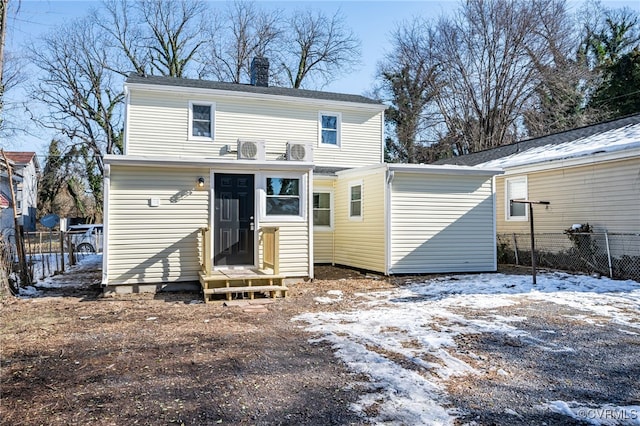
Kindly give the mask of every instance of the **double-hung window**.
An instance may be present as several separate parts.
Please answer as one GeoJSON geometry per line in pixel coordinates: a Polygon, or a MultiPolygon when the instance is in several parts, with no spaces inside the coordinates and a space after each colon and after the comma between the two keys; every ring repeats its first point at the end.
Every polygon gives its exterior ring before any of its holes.
{"type": "Polygon", "coordinates": [[[521,177],[505,178],[505,216],[506,220],[515,221],[523,221],[528,220],[527,205],[523,203],[512,203],[511,200],[520,200],[527,199],[527,180],[526,176],[519,176],[521,177]]]}
{"type": "Polygon", "coordinates": [[[314,227],[323,228],[330,228],[332,225],[332,211],[331,207],[332,201],[330,192],[314,192],[313,197],[313,221],[314,227]]]}
{"type": "Polygon", "coordinates": [[[362,181],[360,181],[349,184],[349,218],[352,220],[362,220],[362,214],[363,188],[362,181]]]}
{"type": "Polygon", "coordinates": [[[301,205],[300,178],[266,177],[266,216],[301,216],[301,205]]]}
{"type": "Polygon", "coordinates": [[[321,112],[319,115],[319,133],[320,145],[334,146],[339,147],[340,143],[341,114],[337,113],[327,113],[321,112]]]}
{"type": "Polygon", "coordinates": [[[214,135],[215,109],[215,104],[203,102],[189,102],[189,139],[201,139],[214,140],[214,135]]]}

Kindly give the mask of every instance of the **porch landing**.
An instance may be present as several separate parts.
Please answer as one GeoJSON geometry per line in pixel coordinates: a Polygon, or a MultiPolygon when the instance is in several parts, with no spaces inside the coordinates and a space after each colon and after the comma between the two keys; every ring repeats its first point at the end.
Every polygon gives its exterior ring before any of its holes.
{"type": "Polygon", "coordinates": [[[234,294],[243,296],[246,292],[248,295],[249,299],[254,299],[255,293],[261,293],[273,298],[279,294],[284,298],[288,289],[283,283],[285,277],[265,270],[250,270],[244,269],[240,270],[228,269],[222,270],[213,270],[208,274],[204,271],[199,272],[199,278],[204,295],[205,302],[209,303],[214,301],[215,295],[226,295],[226,300],[232,300],[234,294]]]}

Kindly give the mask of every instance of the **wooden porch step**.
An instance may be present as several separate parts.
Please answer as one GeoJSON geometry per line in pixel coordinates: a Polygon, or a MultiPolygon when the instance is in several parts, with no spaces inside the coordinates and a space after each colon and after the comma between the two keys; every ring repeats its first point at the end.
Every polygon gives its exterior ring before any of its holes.
{"type": "Polygon", "coordinates": [[[270,285],[272,286],[249,286],[241,287],[237,286],[225,287],[220,287],[208,289],[203,289],[203,294],[223,294],[228,293],[251,292],[263,292],[282,291],[286,291],[289,289],[284,286],[270,285]]]}
{"type": "Polygon", "coordinates": [[[286,286],[278,285],[259,285],[255,286],[234,286],[203,289],[204,299],[206,303],[214,302],[213,296],[221,294],[226,294],[226,300],[228,301],[232,300],[232,294],[237,293],[249,293],[249,299],[253,300],[255,293],[269,293],[270,298],[275,298],[277,292],[281,292],[282,296],[286,298],[286,293],[288,289],[286,286]]]}
{"type": "Polygon", "coordinates": [[[275,298],[278,291],[286,298],[287,287],[283,285],[284,276],[270,274],[259,272],[249,272],[245,273],[232,271],[222,272],[217,271],[212,274],[207,274],[202,271],[199,275],[200,281],[204,296],[205,302],[212,302],[215,295],[226,294],[226,300],[232,300],[232,294],[239,293],[248,293],[250,299],[254,299],[255,293],[269,293],[270,297],[275,298]]]}

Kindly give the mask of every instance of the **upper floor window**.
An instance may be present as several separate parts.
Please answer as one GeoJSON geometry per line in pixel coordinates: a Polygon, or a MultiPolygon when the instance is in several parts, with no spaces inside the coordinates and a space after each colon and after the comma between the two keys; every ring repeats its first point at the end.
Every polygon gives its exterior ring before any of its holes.
{"type": "Polygon", "coordinates": [[[331,194],[330,192],[313,192],[313,221],[314,227],[320,227],[329,228],[332,226],[332,222],[331,217],[332,217],[331,194]]]}
{"type": "Polygon", "coordinates": [[[266,182],[266,215],[271,216],[275,215],[294,216],[300,216],[301,208],[300,185],[300,179],[296,178],[267,177],[266,182]]]}
{"type": "Polygon", "coordinates": [[[362,181],[357,181],[359,182],[349,183],[349,218],[353,220],[362,220],[362,212],[363,190],[362,181]]]}
{"type": "Polygon", "coordinates": [[[190,102],[189,115],[189,137],[195,139],[206,139],[210,140],[214,139],[215,104],[211,103],[190,102]]]}
{"type": "Polygon", "coordinates": [[[512,203],[511,200],[518,200],[527,199],[527,179],[525,175],[520,177],[508,178],[505,179],[505,203],[506,209],[505,216],[506,220],[520,221],[528,220],[527,205],[523,203],[512,203]]]}
{"type": "Polygon", "coordinates": [[[319,115],[320,139],[321,144],[333,146],[340,146],[340,138],[341,116],[339,113],[321,113],[319,115]]]}

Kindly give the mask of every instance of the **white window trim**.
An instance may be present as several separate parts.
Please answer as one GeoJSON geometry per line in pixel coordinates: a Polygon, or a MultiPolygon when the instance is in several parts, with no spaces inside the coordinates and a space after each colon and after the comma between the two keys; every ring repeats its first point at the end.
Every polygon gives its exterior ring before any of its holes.
{"type": "Polygon", "coordinates": [[[320,111],[318,114],[318,146],[336,148],[336,149],[341,147],[341,113],[332,112],[326,111],[320,111]],[[322,141],[322,116],[333,116],[337,118],[336,129],[337,134],[336,137],[336,144],[324,143],[322,141]]]}
{"type": "Polygon", "coordinates": [[[512,217],[510,213],[510,207],[511,203],[509,189],[509,182],[523,182],[525,187],[525,193],[524,198],[526,199],[528,196],[528,181],[527,176],[516,176],[518,177],[505,178],[504,184],[505,206],[505,220],[514,222],[521,221],[528,221],[528,209],[525,208],[525,215],[512,217]]]}
{"type": "Polygon", "coordinates": [[[280,172],[270,172],[257,174],[255,178],[259,180],[256,185],[260,194],[260,223],[281,222],[305,222],[307,219],[307,205],[308,201],[307,190],[308,175],[304,173],[280,172]],[[286,178],[299,179],[300,210],[298,215],[266,215],[267,195],[267,178],[286,178]]]}
{"type": "MultiPolygon", "coordinates": [[[[318,193],[329,194],[330,200],[330,204],[329,208],[330,212],[330,226],[320,225],[313,225],[315,231],[334,231],[334,191],[327,189],[321,189],[319,190],[314,190],[313,193],[314,194],[318,193]]],[[[311,207],[312,211],[314,210],[313,204],[311,207]]]]}
{"type": "Polygon", "coordinates": [[[214,102],[198,101],[189,101],[188,116],[188,140],[201,141],[215,141],[215,129],[216,105],[214,102]],[[211,106],[211,120],[210,129],[211,137],[197,136],[193,135],[193,106],[196,105],[211,106]]]}
{"type": "Polygon", "coordinates": [[[349,182],[348,186],[347,203],[348,201],[347,211],[348,219],[351,221],[363,221],[364,209],[364,189],[363,180],[353,181],[349,182]],[[361,186],[360,211],[360,216],[352,216],[351,211],[351,188],[355,186],[361,186]]]}

